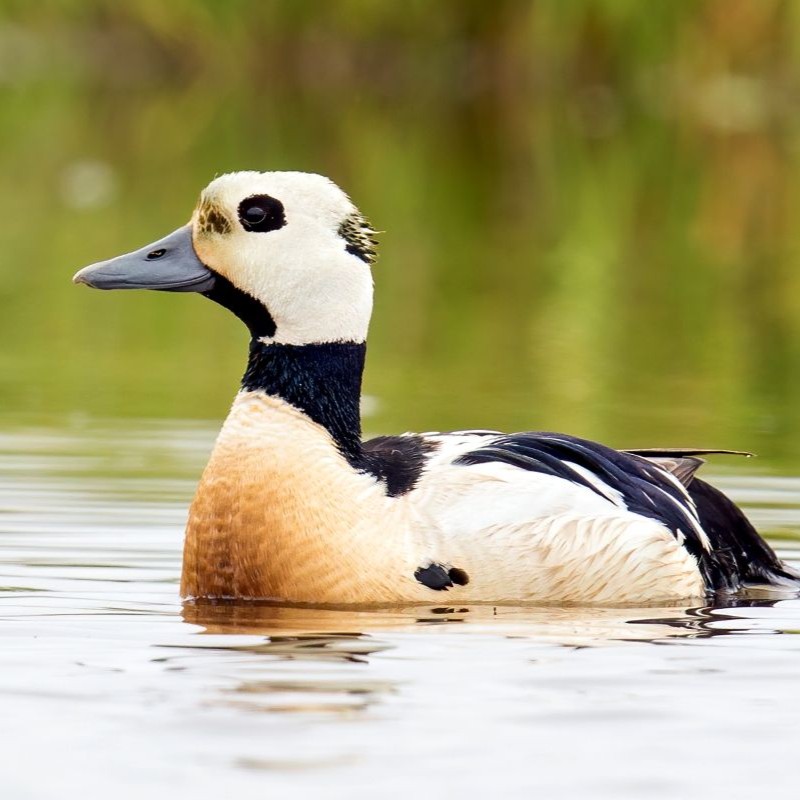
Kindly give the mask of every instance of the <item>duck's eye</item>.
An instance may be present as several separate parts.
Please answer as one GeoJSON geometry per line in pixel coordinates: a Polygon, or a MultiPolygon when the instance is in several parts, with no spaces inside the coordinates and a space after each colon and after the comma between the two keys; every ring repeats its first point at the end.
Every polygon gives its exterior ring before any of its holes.
{"type": "Polygon", "coordinates": [[[246,198],[239,204],[238,211],[239,219],[244,229],[250,232],[267,232],[276,230],[284,226],[286,222],[282,203],[277,199],[267,195],[258,195],[246,198]]]}

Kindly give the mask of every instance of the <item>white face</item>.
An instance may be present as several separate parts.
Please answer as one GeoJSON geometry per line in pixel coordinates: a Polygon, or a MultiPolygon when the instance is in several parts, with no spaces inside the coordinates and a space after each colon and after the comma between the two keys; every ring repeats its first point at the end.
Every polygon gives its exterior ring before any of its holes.
{"type": "Polygon", "coordinates": [[[295,172],[248,172],[224,174],[205,187],[191,221],[193,246],[202,263],[263,304],[276,323],[275,336],[261,341],[299,344],[365,341],[371,312],[373,286],[369,263],[375,259],[370,229],[346,194],[325,176],[295,172]]]}

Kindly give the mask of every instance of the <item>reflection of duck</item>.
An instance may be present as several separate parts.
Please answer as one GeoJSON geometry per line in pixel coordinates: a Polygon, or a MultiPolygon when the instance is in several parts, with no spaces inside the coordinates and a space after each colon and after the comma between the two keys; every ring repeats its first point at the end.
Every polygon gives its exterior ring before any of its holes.
{"type": "Polygon", "coordinates": [[[647,641],[677,639],[702,639],[741,632],[746,613],[738,616],[736,608],[772,607],[777,601],[733,602],[706,608],[657,606],[642,608],[585,607],[443,606],[395,606],[371,609],[294,607],[271,603],[219,601],[196,601],[184,603],[182,615],[185,622],[202,627],[204,634],[211,635],[213,644],[204,644],[202,637],[194,647],[232,650],[292,659],[361,661],[390,647],[395,633],[418,633],[447,626],[448,635],[479,634],[530,639],[545,643],[580,646],[626,641],[647,641]],[[241,641],[240,636],[268,637],[255,642],[241,641]],[[237,637],[231,644],[218,637],[231,635],[237,637]]]}
{"type": "Polygon", "coordinates": [[[363,443],[360,438],[359,399],[372,294],[373,231],[344,193],[325,178],[309,174],[244,172],[218,177],[204,190],[190,224],[139,251],[80,270],[74,281],[101,288],[139,288],[199,292],[229,309],[247,325],[252,336],[248,369],[191,506],[184,556],[183,594],[200,597],[278,598],[289,601],[325,603],[429,602],[447,590],[448,602],[568,602],[629,603],[696,596],[715,590],[735,590],[747,582],[769,583],[794,580],[738,509],[718,491],[694,477],[700,451],[620,452],[575,437],[545,433],[501,434],[483,431],[384,437],[363,443]]]}

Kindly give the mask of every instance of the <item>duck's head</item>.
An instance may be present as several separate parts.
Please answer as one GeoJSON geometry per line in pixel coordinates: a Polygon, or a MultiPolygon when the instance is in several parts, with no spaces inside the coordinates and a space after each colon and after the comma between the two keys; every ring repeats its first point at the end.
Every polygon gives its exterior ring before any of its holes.
{"type": "Polygon", "coordinates": [[[200,293],[230,309],[246,323],[253,337],[269,342],[299,344],[365,341],[372,305],[372,279],[369,266],[375,259],[373,231],[344,192],[324,176],[295,172],[236,172],[217,177],[203,191],[189,223],[165,237],[131,253],[85,267],[72,280],[100,289],[150,289],[163,291],[200,293]]]}

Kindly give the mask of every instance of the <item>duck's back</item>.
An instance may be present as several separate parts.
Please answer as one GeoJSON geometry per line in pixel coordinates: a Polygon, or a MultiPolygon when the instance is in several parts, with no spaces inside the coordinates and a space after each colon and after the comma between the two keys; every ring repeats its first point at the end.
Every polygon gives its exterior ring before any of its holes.
{"type": "Polygon", "coordinates": [[[797,582],[747,520],[741,511],[719,491],[693,476],[701,462],[694,451],[661,453],[621,452],[578,437],[542,432],[507,435],[486,431],[462,432],[384,437],[364,443],[367,468],[386,483],[387,491],[404,498],[418,512],[418,524],[427,531],[428,552],[420,565],[421,575],[440,587],[475,596],[568,602],[631,602],[697,596],[720,590],[734,591],[749,583],[797,582]],[[469,593],[446,579],[451,569],[470,582],[469,593]]]}

